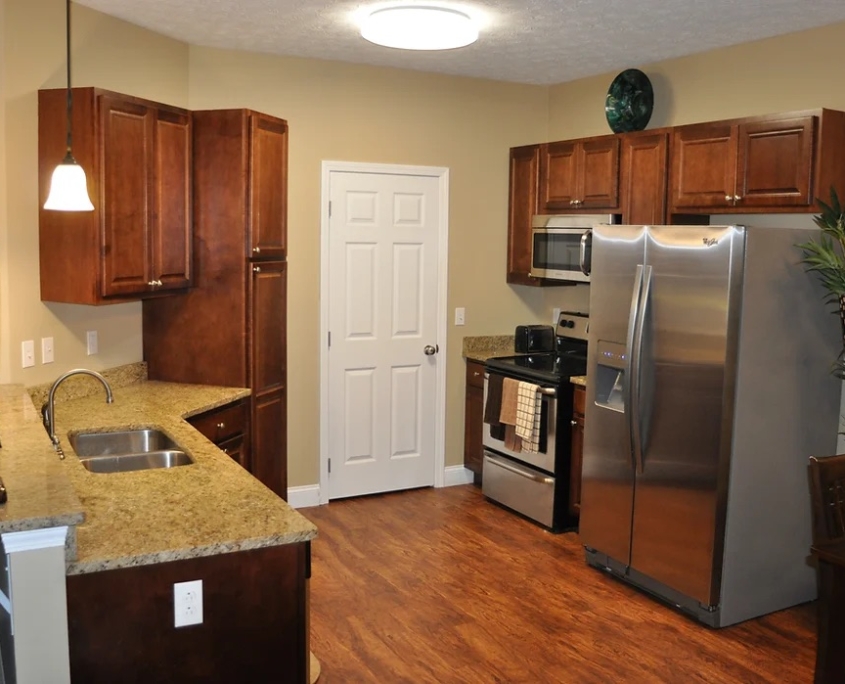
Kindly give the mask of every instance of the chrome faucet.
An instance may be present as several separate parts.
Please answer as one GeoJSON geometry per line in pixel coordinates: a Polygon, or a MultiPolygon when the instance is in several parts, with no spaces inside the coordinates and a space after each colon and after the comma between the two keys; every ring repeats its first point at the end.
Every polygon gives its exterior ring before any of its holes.
{"type": "Polygon", "coordinates": [[[63,381],[72,376],[82,374],[91,376],[99,380],[105,389],[106,393],[106,403],[113,403],[113,396],[111,388],[107,380],[98,372],[86,369],[74,369],[65,373],[55,380],[50,389],[47,403],[42,408],[42,412],[44,425],[53,444],[60,457],[64,459],[64,454],[60,446],[60,441],[55,432],[55,408],[54,403],[56,391],[63,381]]]}

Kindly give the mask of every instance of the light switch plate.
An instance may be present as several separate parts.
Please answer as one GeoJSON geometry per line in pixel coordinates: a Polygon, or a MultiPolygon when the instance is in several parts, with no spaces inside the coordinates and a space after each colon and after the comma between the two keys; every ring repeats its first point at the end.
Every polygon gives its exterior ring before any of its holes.
{"type": "Polygon", "coordinates": [[[52,363],[54,360],[54,344],[53,337],[45,337],[41,339],[42,351],[42,364],[52,363]]]}
{"type": "Polygon", "coordinates": [[[457,307],[455,310],[455,326],[461,326],[465,325],[465,307],[457,307]]]}
{"type": "Polygon", "coordinates": [[[34,340],[27,340],[22,342],[22,368],[32,367],[35,365],[34,348],[34,340]]]}
{"type": "Polygon", "coordinates": [[[96,330],[87,331],[86,335],[87,341],[87,355],[96,355],[98,352],[98,334],[96,330]]]}

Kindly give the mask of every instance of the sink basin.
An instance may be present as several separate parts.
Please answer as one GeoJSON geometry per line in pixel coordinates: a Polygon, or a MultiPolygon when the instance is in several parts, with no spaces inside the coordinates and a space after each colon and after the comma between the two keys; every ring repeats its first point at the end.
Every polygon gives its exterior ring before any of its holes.
{"type": "Polygon", "coordinates": [[[169,468],[189,464],[193,461],[182,450],[160,450],[142,453],[134,453],[114,455],[96,456],[81,458],[82,465],[91,472],[106,473],[123,472],[159,468],[169,468]]]}
{"type": "Polygon", "coordinates": [[[169,468],[193,463],[192,459],[164,432],[151,428],[113,432],[89,432],[73,433],[69,435],[70,443],[85,468],[92,472],[104,473],[121,472],[159,468],[169,468]]]}

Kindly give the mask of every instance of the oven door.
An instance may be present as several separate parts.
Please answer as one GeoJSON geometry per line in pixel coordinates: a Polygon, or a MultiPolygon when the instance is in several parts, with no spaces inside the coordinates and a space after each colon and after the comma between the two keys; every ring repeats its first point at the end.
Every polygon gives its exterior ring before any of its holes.
{"type": "MultiPolygon", "coordinates": [[[[540,449],[539,453],[515,452],[506,447],[504,441],[496,439],[490,435],[490,426],[486,424],[483,427],[483,444],[485,448],[506,455],[511,458],[528,464],[536,468],[553,474],[555,473],[557,410],[557,389],[553,387],[541,386],[542,396],[541,430],[540,449]]],[[[484,406],[486,406],[488,389],[488,374],[485,373],[484,386],[484,406]]]]}
{"type": "Polygon", "coordinates": [[[534,228],[532,232],[532,257],[530,274],[534,277],[547,279],[590,283],[591,230],[587,228],[534,228]]]}

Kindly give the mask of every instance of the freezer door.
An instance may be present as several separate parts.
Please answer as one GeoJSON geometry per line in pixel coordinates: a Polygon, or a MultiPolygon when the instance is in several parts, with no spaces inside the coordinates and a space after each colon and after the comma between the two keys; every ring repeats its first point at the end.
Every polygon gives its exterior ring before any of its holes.
{"type": "Polygon", "coordinates": [[[629,408],[626,401],[630,387],[627,376],[631,359],[627,352],[637,308],[631,304],[638,302],[643,273],[645,228],[641,226],[596,226],[593,231],[587,394],[582,474],[582,486],[579,531],[582,543],[625,564],[629,563],[632,516],[634,475],[629,408]]]}
{"type": "Polygon", "coordinates": [[[649,226],[646,242],[646,265],[649,275],[643,289],[641,353],[635,385],[641,459],[636,478],[630,567],[669,587],[709,606],[718,603],[724,518],[717,503],[726,496],[726,468],[719,469],[729,455],[733,386],[725,365],[734,357],[744,253],[744,229],[739,227],[649,226]]]}

